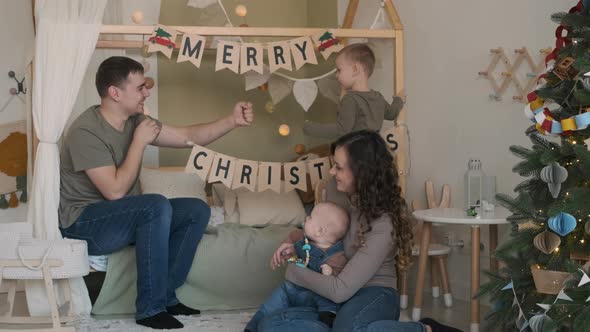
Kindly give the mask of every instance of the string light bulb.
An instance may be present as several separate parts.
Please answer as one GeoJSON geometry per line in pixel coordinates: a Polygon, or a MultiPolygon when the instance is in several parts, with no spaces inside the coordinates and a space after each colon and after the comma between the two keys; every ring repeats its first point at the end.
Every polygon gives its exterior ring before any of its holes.
{"type": "Polygon", "coordinates": [[[235,7],[235,12],[237,16],[241,17],[245,17],[247,14],[247,8],[245,5],[241,4],[240,4],[235,7]]]}
{"type": "Polygon", "coordinates": [[[290,127],[286,124],[282,124],[281,126],[280,124],[278,131],[281,136],[288,136],[290,133],[290,127]]]}

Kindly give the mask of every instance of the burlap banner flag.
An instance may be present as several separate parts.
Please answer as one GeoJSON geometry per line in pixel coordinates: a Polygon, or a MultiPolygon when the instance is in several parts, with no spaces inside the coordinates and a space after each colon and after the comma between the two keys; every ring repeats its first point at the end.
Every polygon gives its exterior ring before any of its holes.
{"type": "Polygon", "coordinates": [[[233,183],[231,188],[236,189],[242,187],[244,187],[253,192],[257,191],[256,190],[258,171],[258,162],[249,160],[237,160],[237,161],[233,183]]]}
{"type": "Polygon", "coordinates": [[[196,173],[203,181],[207,181],[207,177],[213,161],[215,154],[215,152],[200,146],[194,146],[194,147],[189,157],[187,164],[185,168],[185,172],[190,173],[196,173]]]}
{"type": "Polygon", "coordinates": [[[224,41],[219,41],[217,46],[216,63],[215,71],[218,71],[227,68],[234,72],[234,73],[239,74],[240,50],[241,48],[240,43],[224,41]]]}
{"type": "Polygon", "coordinates": [[[323,58],[327,60],[332,53],[339,52],[344,46],[341,40],[334,37],[332,31],[325,31],[311,36],[319,52],[322,54],[323,58]]]}
{"type": "Polygon", "coordinates": [[[330,158],[327,157],[325,158],[314,159],[307,161],[307,169],[310,176],[311,181],[312,189],[314,189],[319,181],[329,178],[330,162],[330,158]]]}
{"type": "Polygon", "coordinates": [[[241,43],[240,68],[240,73],[243,74],[251,70],[258,72],[259,74],[263,74],[263,48],[261,44],[249,43],[241,43]]]}
{"type": "Polygon", "coordinates": [[[281,179],[282,163],[259,162],[258,188],[258,191],[261,192],[270,189],[278,193],[281,193],[281,179]]]}
{"type": "Polygon", "coordinates": [[[301,162],[284,163],[283,166],[284,176],[285,180],[284,185],[284,192],[289,192],[295,189],[299,189],[303,191],[307,191],[306,165],[306,161],[299,161],[301,162]]]}
{"type": "Polygon", "coordinates": [[[168,27],[162,25],[158,25],[147,40],[149,46],[146,52],[151,53],[159,51],[164,54],[167,58],[171,58],[172,52],[176,45],[175,41],[176,39],[177,31],[168,27]]]}
{"type": "Polygon", "coordinates": [[[182,40],[177,61],[177,63],[189,61],[195,66],[199,69],[202,60],[206,42],[206,38],[202,36],[189,34],[183,34],[182,40]]]}
{"type": "Polygon", "coordinates": [[[318,64],[317,60],[313,46],[310,37],[301,37],[290,41],[290,46],[292,54],[293,59],[295,63],[295,69],[297,70],[301,68],[305,63],[318,64]]]}
{"type": "Polygon", "coordinates": [[[210,172],[209,178],[208,182],[215,182],[219,181],[223,183],[226,187],[231,188],[234,175],[235,174],[236,158],[217,153],[216,152],[210,172]]]}
{"type": "Polygon", "coordinates": [[[292,67],[291,52],[290,45],[288,41],[280,42],[269,43],[267,46],[269,66],[270,73],[282,68],[287,70],[292,71],[292,67]]]}
{"type": "Polygon", "coordinates": [[[185,167],[185,173],[195,173],[203,180],[210,183],[221,182],[229,188],[234,189],[244,187],[251,191],[261,192],[269,189],[278,193],[291,191],[297,189],[304,191],[315,188],[318,182],[329,177],[330,163],[330,158],[318,158],[287,163],[273,162],[262,162],[250,160],[244,160],[218,153],[195,144],[185,167]],[[309,174],[312,188],[308,188],[307,174],[309,174]]]}

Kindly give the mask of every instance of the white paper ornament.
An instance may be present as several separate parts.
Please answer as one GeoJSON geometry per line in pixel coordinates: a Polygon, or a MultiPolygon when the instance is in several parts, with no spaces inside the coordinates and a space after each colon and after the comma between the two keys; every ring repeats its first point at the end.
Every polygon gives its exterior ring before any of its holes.
{"type": "Polygon", "coordinates": [[[296,81],[293,87],[293,94],[297,102],[301,105],[303,109],[307,112],[315,100],[317,96],[318,92],[318,87],[314,81],[296,81]]]}
{"type": "Polygon", "coordinates": [[[132,14],[132,21],[136,24],[140,24],[142,23],[144,19],[144,15],[142,11],[134,11],[132,14]]]}
{"type": "Polygon", "coordinates": [[[534,316],[529,319],[529,327],[531,328],[532,332],[542,332],[545,325],[549,324],[552,320],[550,317],[544,314],[540,314],[534,316]]]}
{"type": "Polygon", "coordinates": [[[340,89],[341,91],[340,85],[338,81],[333,74],[317,81],[317,85],[321,94],[325,97],[331,100],[335,103],[339,103],[340,99],[340,89]]]}
{"type": "Polygon", "coordinates": [[[293,85],[292,81],[281,77],[276,75],[271,75],[271,76],[268,82],[268,90],[274,105],[277,105],[278,103],[292,92],[293,85]]]}
{"type": "Polygon", "coordinates": [[[198,8],[205,8],[213,4],[217,3],[217,0],[190,0],[187,2],[187,6],[198,8]]]}
{"type": "Polygon", "coordinates": [[[263,74],[258,73],[254,71],[249,71],[244,74],[245,84],[245,91],[249,91],[250,90],[258,87],[266,83],[267,83],[270,78],[269,68],[265,65],[264,64],[263,70],[263,74]]]}
{"type": "Polygon", "coordinates": [[[548,184],[549,190],[553,198],[557,198],[559,194],[561,188],[561,184],[567,179],[568,173],[566,169],[557,162],[554,162],[549,165],[543,168],[540,174],[541,179],[548,184]]]}

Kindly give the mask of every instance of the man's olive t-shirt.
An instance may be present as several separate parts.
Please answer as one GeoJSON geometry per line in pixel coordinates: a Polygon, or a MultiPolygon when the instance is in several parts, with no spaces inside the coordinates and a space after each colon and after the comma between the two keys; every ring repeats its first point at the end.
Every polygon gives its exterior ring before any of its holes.
{"type": "MultiPolygon", "coordinates": [[[[112,165],[119,168],[125,159],[137,125],[145,119],[144,115],[129,117],[122,132],[115,129],[101,115],[99,105],[95,105],[83,112],[73,123],[63,141],[60,159],[60,195],[59,218],[61,227],[66,228],[70,226],[78,219],[85,207],[93,203],[106,200],[87,175],[85,170],[112,165]]],[[[141,194],[139,179],[137,177],[125,196],[141,194]]]]}

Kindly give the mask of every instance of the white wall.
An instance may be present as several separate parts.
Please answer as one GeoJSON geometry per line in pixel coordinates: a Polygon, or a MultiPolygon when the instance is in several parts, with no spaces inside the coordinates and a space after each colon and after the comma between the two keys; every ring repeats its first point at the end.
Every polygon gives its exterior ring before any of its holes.
{"type": "MultiPolygon", "coordinates": [[[[418,198],[425,206],[424,180],[430,178],[439,186],[443,183],[451,184],[453,205],[462,208],[463,196],[463,177],[469,157],[477,157],[482,160],[484,172],[489,175],[496,175],[498,192],[509,193],[523,179],[510,171],[518,160],[507,149],[514,144],[531,146],[523,132],[530,124],[523,114],[524,104],[511,101],[514,90],[510,88],[501,102],[488,100],[491,89],[487,80],[478,78],[478,71],[485,69],[491,60],[489,49],[502,46],[511,60],[514,49],[526,46],[536,60],[539,49],[554,45],[554,31],[556,26],[550,19],[551,13],[568,10],[578,1],[564,0],[518,0],[473,1],[400,0],[394,1],[404,25],[405,35],[405,74],[407,95],[407,121],[411,135],[411,170],[407,185],[407,200],[418,198]]],[[[438,227],[433,230],[440,235],[449,230],[455,232],[457,238],[465,241],[465,249],[454,249],[449,262],[451,287],[455,296],[467,299],[469,291],[469,261],[470,235],[468,227],[438,227]]],[[[362,0],[353,27],[368,27],[372,22],[380,2],[375,0],[362,0]]],[[[380,87],[387,97],[391,94],[391,73],[373,79],[373,86],[380,87]]],[[[339,17],[342,22],[348,0],[339,0],[339,17]]],[[[483,240],[486,250],[482,255],[482,267],[488,267],[487,240],[483,240]]],[[[390,63],[391,53],[382,55],[384,65],[390,63]]],[[[487,227],[482,227],[482,239],[487,238],[487,227]]]]}

